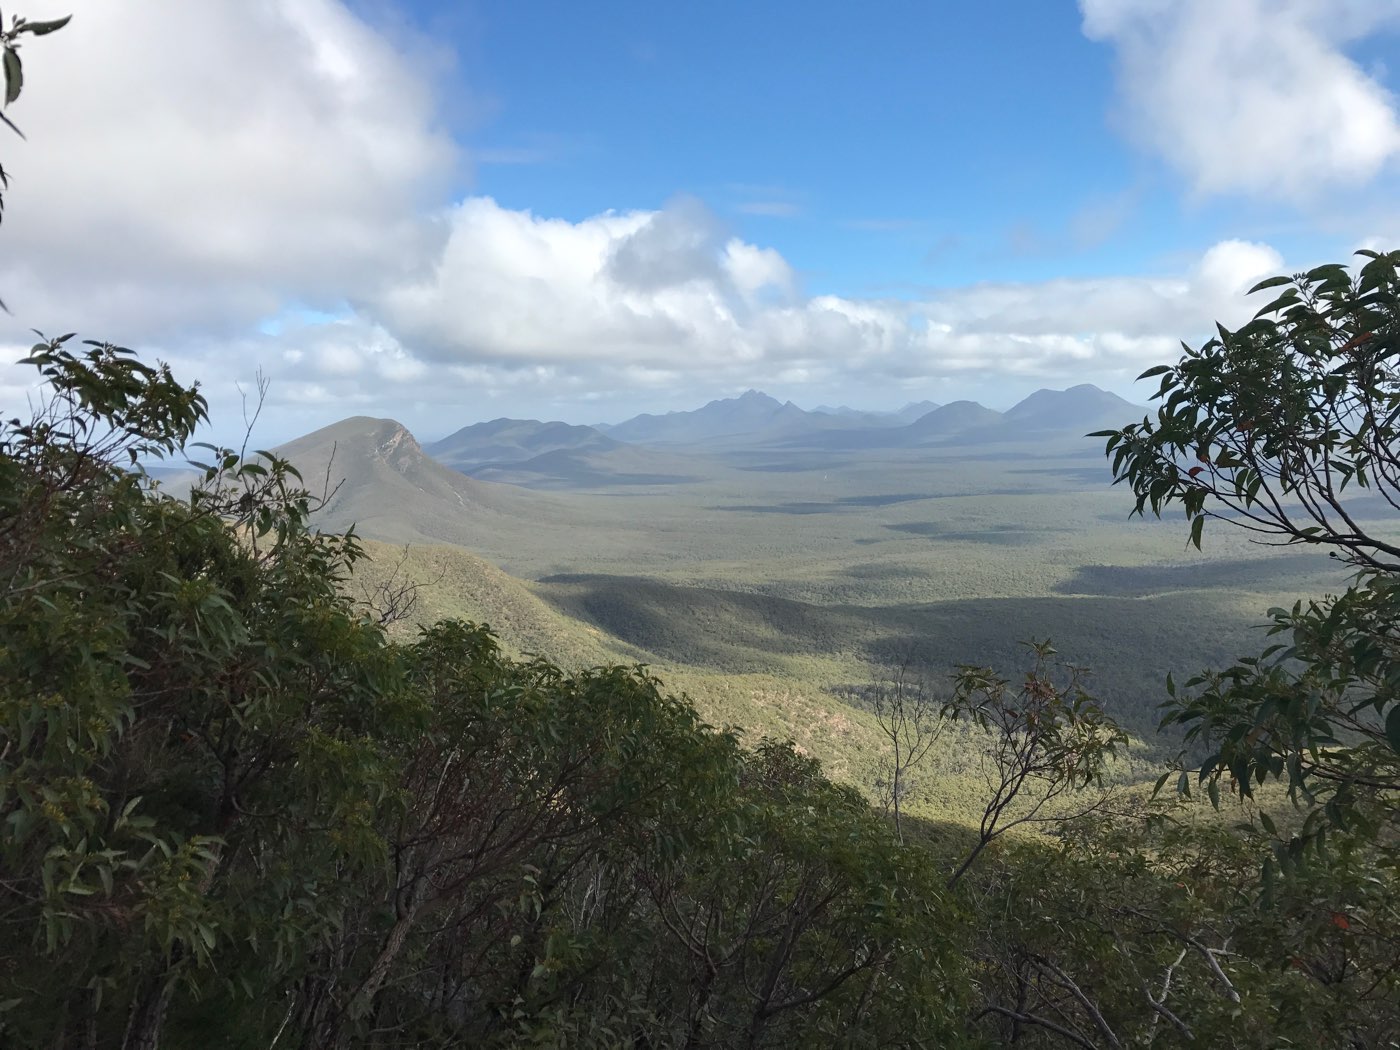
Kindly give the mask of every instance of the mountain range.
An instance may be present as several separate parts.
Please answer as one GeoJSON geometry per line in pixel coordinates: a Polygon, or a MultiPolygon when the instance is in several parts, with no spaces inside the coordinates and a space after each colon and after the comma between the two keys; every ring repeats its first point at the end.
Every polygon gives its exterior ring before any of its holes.
{"type": "Polygon", "coordinates": [[[719,440],[743,439],[750,443],[765,443],[811,427],[842,426],[842,417],[806,412],[790,401],[781,402],[759,391],[749,390],[738,397],[715,400],[696,410],[672,412],[662,415],[642,414],[618,424],[601,428],[609,437],[630,443],[672,446],[696,445],[719,440]]]}
{"type": "Polygon", "coordinates": [[[284,445],[277,451],[299,467],[311,488],[327,482],[328,500],[317,516],[321,528],[338,529],[357,522],[360,533],[395,542],[448,542],[474,546],[479,536],[498,536],[514,522],[563,522],[580,513],[576,506],[566,512],[541,490],[616,492],[620,489],[682,485],[751,468],[741,460],[746,453],[803,456],[818,466],[828,456],[886,450],[995,447],[1033,440],[1039,448],[1090,449],[1083,437],[1089,430],[1126,423],[1144,410],[1113,394],[1084,383],[1066,390],[1039,390],[1002,414],[970,400],[934,406],[907,423],[899,421],[932,403],[912,404],[871,424],[869,413],[846,409],[807,411],[754,390],[735,398],[715,400],[693,411],[641,415],[605,428],[546,421],[502,418],[468,425],[424,447],[397,421],[360,416],[344,420],[284,445]]]}
{"type": "Polygon", "coordinates": [[[716,400],[692,411],[640,415],[614,425],[597,425],[593,429],[621,442],[684,449],[771,445],[793,448],[905,448],[952,440],[960,443],[1014,441],[1033,433],[1059,433],[1076,440],[1089,430],[1122,424],[1141,411],[1140,407],[1088,383],[1061,390],[1040,389],[1002,414],[970,400],[941,405],[930,402],[911,403],[895,413],[874,413],[827,405],[810,412],[752,389],[736,398],[716,400]]]}

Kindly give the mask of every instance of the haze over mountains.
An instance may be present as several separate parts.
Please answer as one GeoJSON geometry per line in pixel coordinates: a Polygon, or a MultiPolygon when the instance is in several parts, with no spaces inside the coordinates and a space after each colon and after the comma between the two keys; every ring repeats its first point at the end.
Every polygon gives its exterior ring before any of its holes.
{"type": "Polygon", "coordinates": [[[354,417],[288,443],[279,450],[300,465],[307,478],[324,476],[334,449],[334,474],[344,474],[341,487],[323,513],[337,522],[359,521],[362,532],[389,540],[446,539],[461,543],[461,515],[528,513],[517,489],[594,489],[602,487],[683,485],[740,466],[745,451],[766,450],[831,454],[987,445],[991,448],[1033,439],[1039,444],[1097,455],[1096,446],[1083,438],[1091,430],[1124,424],[1144,409],[1087,383],[1064,390],[1039,390],[1003,413],[971,401],[911,403],[897,412],[876,413],[840,407],[808,411],[758,391],[709,402],[696,410],[637,416],[617,424],[575,425],[561,422],[502,418],[468,425],[424,447],[397,421],[354,417]],[[417,525],[404,520],[404,502],[431,505],[417,525]],[[506,483],[508,490],[485,482],[506,483]]]}
{"type": "Polygon", "coordinates": [[[620,441],[592,427],[562,423],[503,418],[467,426],[439,441],[427,445],[425,451],[442,464],[479,479],[540,488],[564,488],[587,484],[680,484],[695,478],[695,465],[681,457],[620,441]]]}
{"type": "Polygon", "coordinates": [[[750,390],[739,397],[715,400],[696,410],[667,413],[663,415],[642,414],[615,425],[601,427],[610,437],[634,443],[664,445],[692,445],[720,439],[739,438],[762,442],[793,432],[826,424],[841,425],[845,417],[806,412],[790,401],[781,402],[759,391],[750,390]]]}
{"type": "Polygon", "coordinates": [[[928,412],[940,406],[935,402],[924,400],[917,402],[911,402],[899,409],[892,412],[855,409],[844,405],[836,406],[818,405],[812,412],[856,420],[865,425],[878,426],[896,426],[912,422],[928,412]]]}
{"type": "Polygon", "coordinates": [[[1080,439],[1088,430],[1129,421],[1142,410],[1121,397],[1086,383],[1064,390],[1039,390],[1002,414],[970,400],[941,405],[926,401],[908,405],[897,413],[879,414],[843,408],[807,411],[752,389],[739,397],[713,401],[697,410],[656,415],[644,414],[615,425],[594,427],[617,440],[659,446],[693,447],[716,443],[761,445],[778,444],[788,447],[875,448],[915,447],[929,442],[952,439],[977,442],[1014,441],[1030,432],[1061,433],[1080,439]]]}

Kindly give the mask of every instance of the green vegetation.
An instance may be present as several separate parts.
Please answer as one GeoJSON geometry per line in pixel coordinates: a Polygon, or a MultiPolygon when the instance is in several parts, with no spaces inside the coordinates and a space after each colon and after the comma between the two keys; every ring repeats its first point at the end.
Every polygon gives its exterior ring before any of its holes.
{"type": "MultiPolygon", "coordinates": [[[[1166,557],[1161,531],[1103,530],[1110,497],[1085,495],[1098,473],[1048,439],[990,455],[957,439],[900,458],[901,426],[832,441],[834,428],[800,438],[803,412],[749,394],[744,418],[779,416],[780,447],[728,449],[692,474],[646,473],[661,462],[584,434],[606,458],[536,447],[537,430],[510,426],[507,461],[543,487],[592,487],[565,500],[473,480],[437,464],[392,420],[350,419],[276,454],[208,448],[188,495],[169,497],[141,464],[180,452],[207,411],[199,391],[111,344],[41,341],[28,356],[47,386],[37,415],[0,424],[0,1042],[20,1048],[676,1047],[1184,1046],[1380,1048],[1400,1044],[1400,559],[1392,515],[1399,506],[1400,254],[1366,253],[1358,274],[1336,265],[1260,285],[1285,290],[1251,322],[1162,367],[1156,417],[1104,433],[1115,477],[1133,489],[1138,513],[1183,505],[1197,551],[1211,516],[1273,541],[1325,549],[1355,572],[1343,591],[1271,613],[1276,646],[1166,689],[1178,800],[1147,798],[1150,679],[1185,657],[1206,663],[1243,648],[1238,612],[1270,589],[1331,587],[1315,559],[1255,559],[1227,541],[1212,562],[1166,557]],[[528,583],[452,546],[387,547],[311,526],[360,516],[385,539],[474,543],[514,559],[528,583]],[[1028,667],[1016,641],[1050,631],[1101,666],[1096,681],[1033,642],[1028,667]],[[870,670],[894,661],[898,677],[866,688],[870,670]],[[667,693],[646,662],[698,697],[667,693]],[[327,482],[306,486],[289,456],[327,482]]],[[[1024,418],[1047,427],[1068,403],[1117,410],[1089,387],[1029,401],[1024,418]]],[[[63,25],[14,21],[3,42],[7,105],[23,84],[15,42],[63,25]]],[[[719,402],[687,419],[645,423],[693,430],[734,409],[719,402]]]]}
{"type": "MultiPolygon", "coordinates": [[[[967,666],[937,709],[918,707],[939,745],[907,753],[901,777],[924,779],[981,820],[941,826],[910,805],[896,826],[790,745],[713,728],[645,672],[612,659],[635,643],[568,618],[522,583],[451,549],[382,549],[367,573],[360,541],[307,528],[318,502],[283,458],[213,450],[188,498],[169,498],[132,462],[176,451],[205,413],[199,393],[109,345],[72,353],[60,338],[31,353],[51,389],[41,415],[0,432],[0,637],[0,924],[0,1031],[9,1046],[775,1046],[1079,1045],[1386,1046],[1400,1034],[1393,717],[1388,566],[1373,563],[1344,596],[1283,612],[1294,646],[1197,680],[1168,713],[1205,747],[1221,747],[1194,775],[1222,808],[1227,784],[1246,798],[1231,815],[1110,790],[1123,734],[1043,644],[1022,679],[967,666]],[[414,632],[404,616],[428,615],[456,589],[499,612],[516,652],[561,636],[594,670],[566,671],[544,658],[508,655],[488,629],[450,618],[414,632]],[[1248,800],[1267,776],[1283,776],[1299,815],[1248,800]]],[[[781,677],[730,678],[729,704],[755,715],[763,697],[801,723],[826,722],[866,767],[840,770],[858,782],[884,758],[891,710],[867,693],[840,710],[781,690],[781,677]]],[[[1173,419],[1164,408],[1156,424],[1110,435],[1129,480],[1169,467],[1153,440],[1173,419]]],[[[786,608],[778,599],[711,610],[786,608]]],[[[856,626],[823,620],[835,638],[856,626]]]]}
{"type": "Polygon", "coordinates": [[[1320,547],[1356,571],[1349,586],[1338,595],[1273,610],[1271,633],[1284,641],[1227,669],[1197,676],[1173,702],[1167,723],[1185,727],[1187,738],[1212,749],[1196,775],[1215,799],[1223,786],[1247,798],[1257,783],[1283,778],[1292,797],[1312,808],[1306,830],[1279,858],[1296,863],[1308,845],[1322,850],[1328,837],[1379,843],[1378,870],[1393,879],[1400,866],[1400,693],[1400,548],[1387,529],[1372,529],[1355,507],[1365,495],[1400,509],[1400,376],[1395,363],[1400,344],[1400,253],[1362,252],[1368,260],[1354,276],[1342,265],[1321,266],[1303,275],[1266,280],[1253,290],[1284,289],[1251,323],[1234,332],[1221,327],[1217,338],[1146,375],[1161,375],[1158,418],[1106,434],[1117,477],[1132,485],[1139,513],[1179,503],[1191,519],[1191,539],[1199,546],[1207,518],[1217,518],[1282,544],[1320,547]]]}
{"type": "Polygon", "coordinates": [[[804,1039],[873,1047],[955,1039],[967,999],[952,909],[926,856],[904,849],[855,791],[829,783],[814,762],[775,742],[747,752],[636,668],[612,667],[569,673],[544,660],[512,661],[484,628],[449,620],[396,643],[343,589],[359,543],[306,529],[315,501],[283,459],[215,450],[189,499],[168,498],[123,464],[176,450],[205,413],[198,393],[105,344],[72,354],[61,339],[36,346],[30,358],[50,384],[43,414],[0,431],[0,828],[0,1033],[6,1046],[714,1045],[787,1046],[804,1039]]]}

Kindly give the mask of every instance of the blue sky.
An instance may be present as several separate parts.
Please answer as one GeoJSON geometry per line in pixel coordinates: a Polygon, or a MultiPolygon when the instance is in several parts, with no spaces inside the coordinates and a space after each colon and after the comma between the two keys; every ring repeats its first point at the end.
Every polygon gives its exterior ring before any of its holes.
{"type": "MultiPolygon", "coordinates": [[[[748,241],[779,245],[815,294],[905,293],[932,286],[1153,270],[1198,253],[1200,243],[1229,238],[1268,239],[1286,254],[1346,250],[1345,238],[1308,228],[1296,209],[1239,192],[1198,200],[1161,159],[1134,147],[1115,89],[1115,50],[1085,36],[1081,12],[1074,4],[1023,1],[997,4],[894,3],[861,7],[845,3],[691,4],[624,3],[599,5],[419,2],[397,12],[427,32],[458,42],[458,68],[450,79],[457,129],[478,160],[459,189],[491,196],[506,206],[577,220],[614,208],[658,208],[677,193],[694,194],[748,241]]],[[[1380,30],[1369,40],[1347,42],[1346,52],[1391,85],[1384,59],[1397,37],[1380,30]]]]}
{"type": "MultiPolygon", "coordinates": [[[[482,144],[473,189],[508,205],[579,220],[613,207],[659,207],[678,192],[700,197],[746,240],[781,245],[815,293],[879,292],[934,283],[1059,275],[1057,267],[1029,247],[1031,238],[1053,238],[1083,210],[1093,209],[1135,183],[1134,162],[1107,130],[1103,102],[1111,88],[1110,54],[1082,37],[1074,8],[1026,2],[1009,18],[994,5],[892,4],[877,18],[847,4],[697,5],[626,4],[604,21],[589,4],[497,5],[461,31],[493,43],[476,50],[475,78],[496,109],[470,136],[482,144]]],[[[417,15],[431,25],[437,5],[421,5],[417,15]]]]}
{"type": "MultiPolygon", "coordinates": [[[[427,438],[499,414],[591,422],[697,404],[754,386],[799,403],[894,407],[908,400],[974,397],[1001,408],[1034,389],[1089,380],[1138,398],[1131,377],[1221,320],[1248,314],[1241,292],[1258,277],[1341,258],[1360,245],[1400,246],[1400,126],[1395,99],[1400,0],[1020,0],[989,4],[463,2],[459,0],[126,0],[81,11],[71,26],[27,49],[28,88],[13,110],[30,138],[4,147],[16,184],[8,199],[0,275],[15,315],[2,337],[17,357],[25,329],[75,328],[137,346],[199,379],[225,419],[259,370],[273,381],[264,426],[276,441],[353,413],[396,416],[427,438]]],[[[29,380],[12,368],[0,372],[0,398],[23,397],[29,380]]],[[[30,0],[31,17],[60,13],[58,0],[30,0]]]]}

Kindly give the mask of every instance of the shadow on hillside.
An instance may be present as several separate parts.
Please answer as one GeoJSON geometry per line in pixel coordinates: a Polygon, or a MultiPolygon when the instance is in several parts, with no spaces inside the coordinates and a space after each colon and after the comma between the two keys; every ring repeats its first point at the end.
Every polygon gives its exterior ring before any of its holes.
{"type": "Polygon", "coordinates": [[[1068,530],[1051,528],[1031,529],[1009,524],[1000,524],[976,530],[957,529],[944,522],[914,522],[884,525],[889,530],[944,541],[957,541],[1004,546],[1025,546],[1034,544],[1047,535],[1068,530]]]}
{"type": "Polygon", "coordinates": [[[1288,581],[1303,581],[1310,577],[1335,573],[1338,565],[1324,554],[1312,553],[1263,560],[1238,559],[1167,566],[1136,566],[1085,565],[1077,569],[1074,576],[1054,588],[1058,594],[1109,597],[1140,597],[1160,593],[1225,587],[1238,590],[1274,590],[1288,581]]]}
{"type": "Polygon", "coordinates": [[[1010,474],[1044,477],[1051,476],[1064,479],[1076,485],[1081,485],[1088,489],[1096,490],[1110,486],[1113,481],[1113,474],[1106,463],[1100,466],[1086,467],[1046,467],[1029,469],[1025,468],[1009,470],[1010,474]]]}

